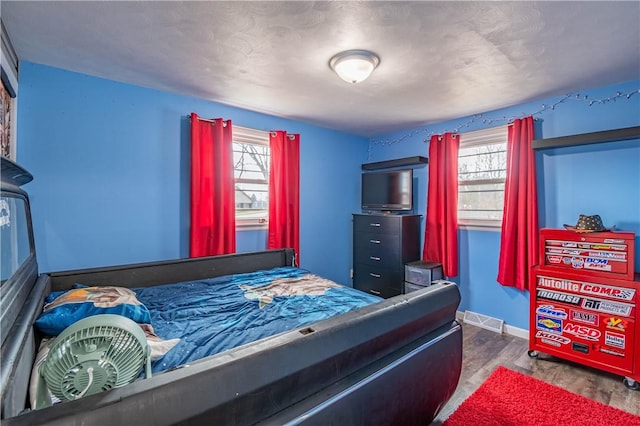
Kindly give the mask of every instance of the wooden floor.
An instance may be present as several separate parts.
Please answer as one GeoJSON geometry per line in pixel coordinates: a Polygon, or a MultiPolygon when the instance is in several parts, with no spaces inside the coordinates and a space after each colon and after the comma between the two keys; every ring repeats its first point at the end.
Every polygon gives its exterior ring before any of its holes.
{"type": "Polygon", "coordinates": [[[468,324],[463,324],[463,367],[457,390],[431,425],[439,425],[500,365],[565,389],[572,392],[631,413],[640,416],[640,391],[633,391],[626,388],[622,381],[622,377],[561,360],[542,354],[536,360],[527,356],[528,340],[504,334],[503,335],[468,324]]]}

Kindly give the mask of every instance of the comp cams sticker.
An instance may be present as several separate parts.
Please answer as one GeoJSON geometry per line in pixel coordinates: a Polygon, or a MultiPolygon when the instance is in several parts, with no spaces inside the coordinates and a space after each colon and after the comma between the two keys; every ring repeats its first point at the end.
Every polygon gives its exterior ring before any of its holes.
{"type": "Polygon", "coordinates": [[[622,300],[633,300],[635,293],[635,289],[618,287],[589,283],[582,283],[580,289],[581,293],[597,295],[601,296],[605,296],[622,300]]]}

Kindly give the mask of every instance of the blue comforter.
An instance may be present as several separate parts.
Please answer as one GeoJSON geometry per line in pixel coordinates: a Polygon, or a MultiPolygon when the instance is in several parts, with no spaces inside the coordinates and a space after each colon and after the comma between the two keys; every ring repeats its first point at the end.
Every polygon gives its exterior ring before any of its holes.
{"type": "Polygon", "coordinates": [[[379,298],[316,276],[303,269],[284,267],[269,270],[153,287],[133,289],[139,300],[147,306],[151,314],[151,323],[157,335],[164,339],[180,338],[180,342],[165,355],[153,363],[152,368],[154,373],[184,364],[269,336],[297,328],[380,301],[379,298]]]}

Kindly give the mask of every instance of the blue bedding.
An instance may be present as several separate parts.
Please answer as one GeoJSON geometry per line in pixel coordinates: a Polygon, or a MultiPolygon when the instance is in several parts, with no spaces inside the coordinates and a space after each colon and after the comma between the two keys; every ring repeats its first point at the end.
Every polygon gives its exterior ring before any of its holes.
{"type": "Polygon", "coordinates": [[[153,373],[162,371],[251,342],[378,302],[382,299],[316,276],[305,270],[291,267],[282,267],[269,270],[145,288],[134,288],[137,298],[148,308],[151,315],[151,323],[157,335],[164,339],[180,338],[180,342],[161,358],[152,363],[153,373]]]}

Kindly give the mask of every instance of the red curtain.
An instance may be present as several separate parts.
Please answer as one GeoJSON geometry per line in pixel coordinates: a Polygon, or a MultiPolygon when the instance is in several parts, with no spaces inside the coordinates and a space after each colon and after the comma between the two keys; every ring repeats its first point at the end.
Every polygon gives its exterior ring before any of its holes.
{"type": "Polygon", "coordinates": [[[270,164],[269,187],[269,204],[268,249],[287,248],[294,248],[298,263],[300,258],[299,243],[299,157],[300,135],[296,134],[289,135],[283,131],[275,131],[270,133],[270,164]]]}
{"type": "Polygon", "coordinates": [[[458,162],[459,136],[446,132],[443,136],[433,135],[430,141],[429,152],[429,176],[427,202],[427,217],[426,221],[423,254],[422,259],[442,263],[444,276],[453,277],[458,275],[458,242],[457,227],[458,181],[458,162]]]}
{"type": "Polygon", "coordinates": [[[191,192],[190,257],[198,257],[234,253],[236,249],[235,204],[231,120],[224,121],[220,118],[213,120],[202,120],[193,112],[191,118],[191,192]]]}
{"type": "Polygon", "coordinates": [[[514,120],[508,131],[507,156],[507,176],[505,186],[504,205],[498,275],[497,280],[501,285],[516,287],[521,290],[529,290],[529,271],[532,266],[538,263],[538,217],[535,154],[531,146],[534,135],[533,122],[532,117],[514,120]]]}

